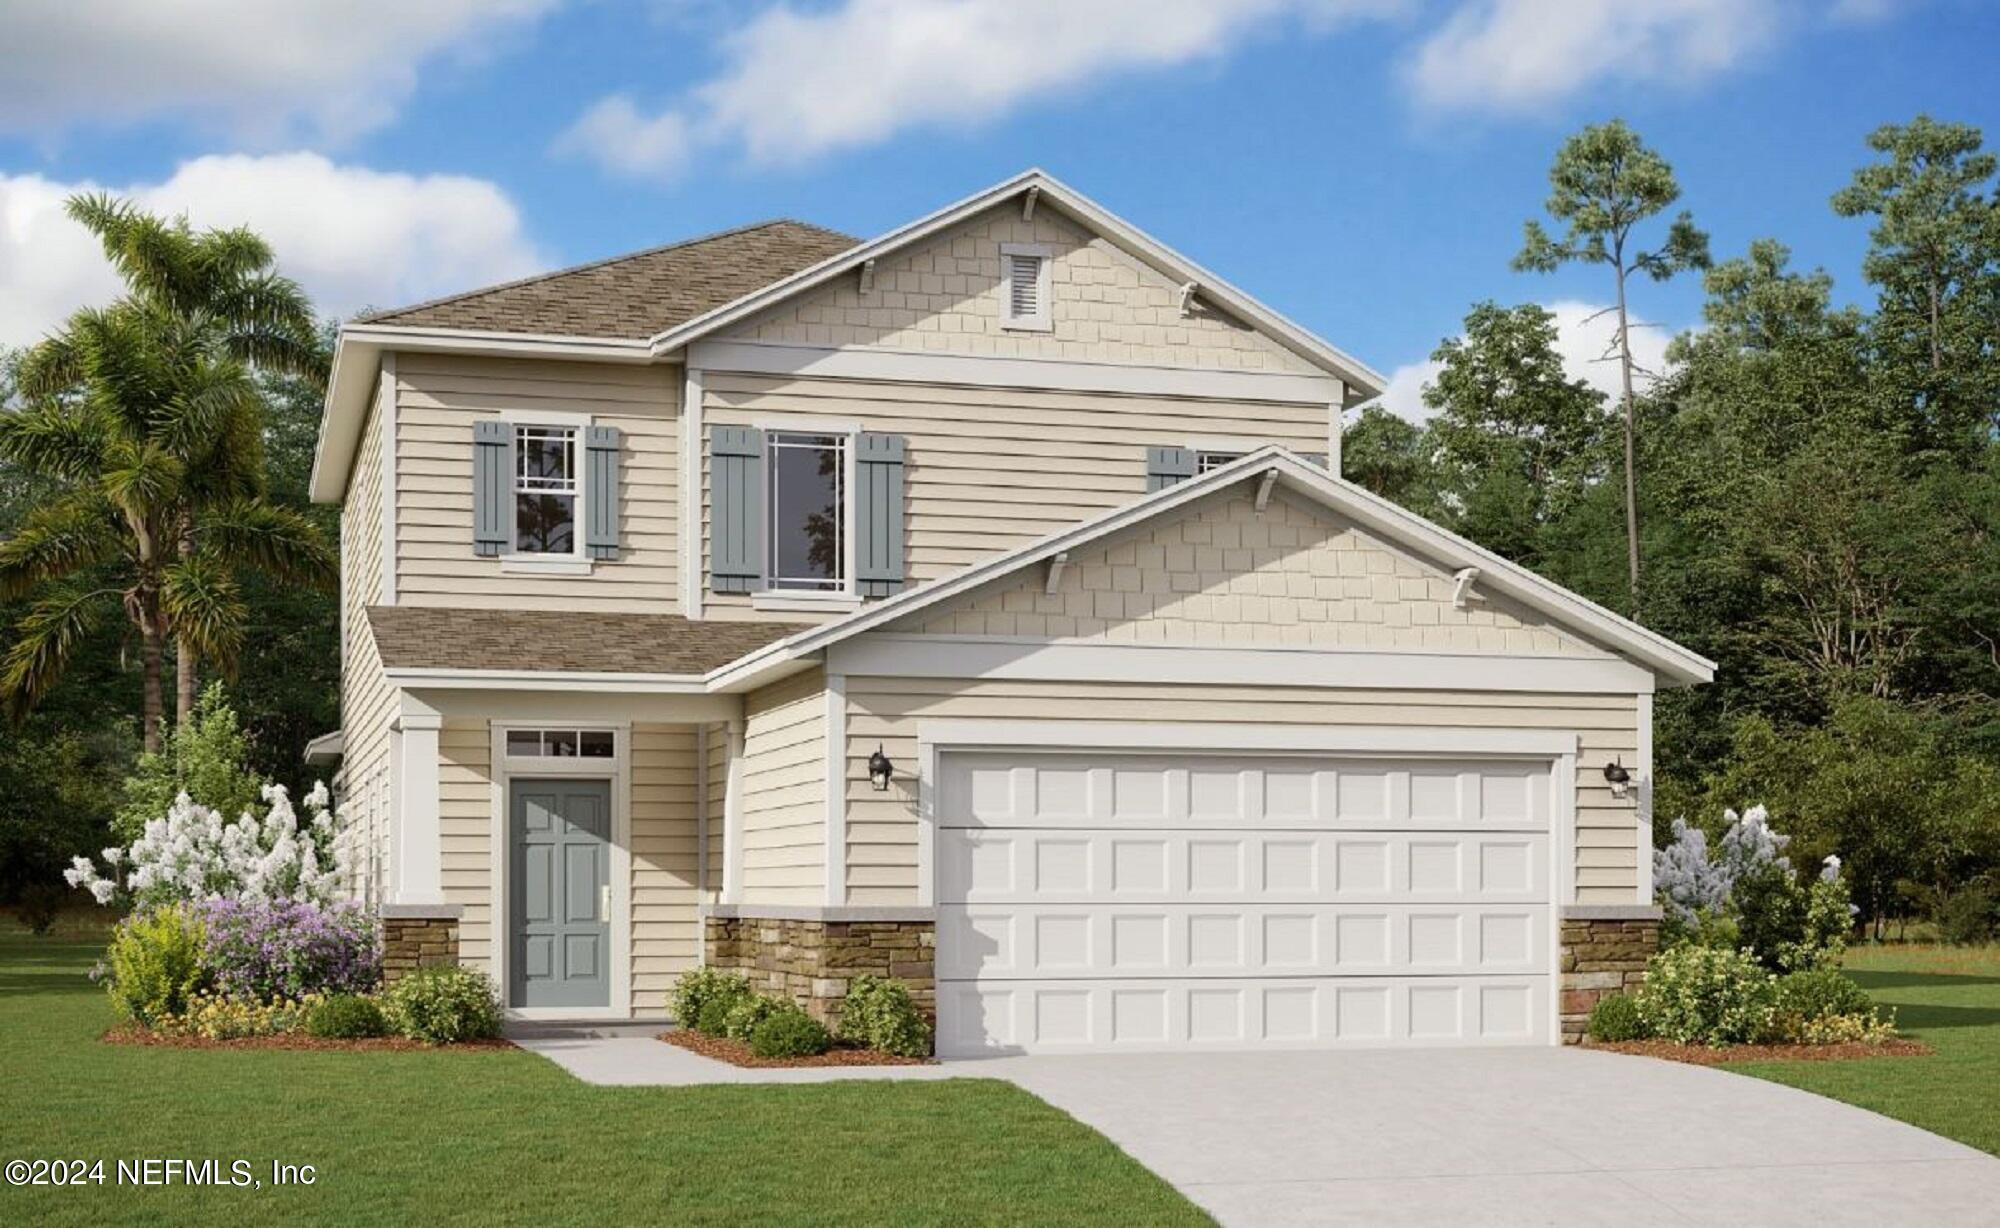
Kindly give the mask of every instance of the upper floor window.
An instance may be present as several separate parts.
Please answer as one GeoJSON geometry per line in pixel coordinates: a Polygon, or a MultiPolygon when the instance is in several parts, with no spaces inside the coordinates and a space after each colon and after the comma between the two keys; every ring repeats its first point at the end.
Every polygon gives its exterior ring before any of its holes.
{"type": "Polygon", "coordinates": [[[572,554],[576,552],[579,483],[578,444],[576,428],[518,425],[514,432],[515,475],[514,480],[515,527],[513,549],[518,554],[572,554]]]}
{"type": "Polygon", "coordinates": [[[846,490],[849,440],[845,434],[771,431],[767,437],[768,498],[765,573],[769,589],[844,593],[847,588],[848,527],[846,490]]]}
{"type": "Polygon", "coordinates": [[[1214,470],[1239,459],[1246,454],[1241,452],[1209,451],[1204,450],[1197,453],[1196,460],[1196,472],[1197,476],[1206,474],[1214,470]]]}
{"type": "Polygon", "coordinates": [[[1051,251],[1047,246],[1038,244],[1003,244],[1001,248],[1002,282],[1002,325],[1009,329],[1046,331],[1052,328],[1049,299],[1051,251]]]}

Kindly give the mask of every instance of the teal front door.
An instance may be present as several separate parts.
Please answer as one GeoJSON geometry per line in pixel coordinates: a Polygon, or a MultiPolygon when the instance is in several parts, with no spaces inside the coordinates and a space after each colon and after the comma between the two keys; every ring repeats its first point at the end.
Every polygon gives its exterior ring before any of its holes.
{"type": "Polygon", "coordinates": [[[610,1002],[609,852],[611,833],[609,781],[516,779],[511,782],[510,812],[512,832],[511,931],[509,1004],[518,1007],[604,1007],[610,1002]]]}

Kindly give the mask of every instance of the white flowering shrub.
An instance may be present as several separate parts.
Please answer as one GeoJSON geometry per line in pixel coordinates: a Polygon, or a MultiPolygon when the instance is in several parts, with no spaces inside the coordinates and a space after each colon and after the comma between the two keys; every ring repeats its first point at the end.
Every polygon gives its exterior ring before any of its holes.
{"type": "Polygon", "coordinates": [[[267,813],[260,819],[247,809],[233,823],[181,792],[164,817],[148,820],[141,835],[128,847],[102,850],[103,870],[86,857],[76,857],[63,877],[74,887],[88,890],[99,903],[128,902],[150,905],[186,900],[229,899],[306,902],[325,906],[338,900],[347,869],[345,850],[336,846],[337,818],[324,782],[316,784],[303,800],[307,818],[302,824],[284,787],[269,783],[261,790],[267,813]]]}
{"type": "Polygon", "coordinates": [[[1663,908],[1662,938],[1668,946],[1686,943],[1730,949],[1746,948],[1770,970],[1782,971],[1838,965],[1853,912],[1838,856],[1827,857],[1815,882],[1801,884],[1786,853],[1790,838],[1772,829],[1766,808],[1759,805],[1741,814],[1726,809],[1724,834],[1712,853],[1704,832],[1675,819],[1672,841],[1654,854],[1656,898],[1663,908]]]}
{"type": "Polygon", "coordinates": [[[1728,902],[1731,877],[1722,862],[1710,858],[1706,834],[1677,817],[1672,823],[1672,839],[1666,847],[1654,852],[1654,879],[1658,901],[1677,923],[1690,927],[1697,924],[1702,914],[1720,912],[1728,902]]]}
{"type": "Polygon", "coordinates": [[[1777,1000],[1777,978],[1759,964],[1751,953],[1688,944],[1660,953],[1649,962],[1647,978],[1637,995],[1638,1014],[1648,1034],[1683,1044],[1721,1045],[1762,1041],[1770,1032],[1777,1000]]]}

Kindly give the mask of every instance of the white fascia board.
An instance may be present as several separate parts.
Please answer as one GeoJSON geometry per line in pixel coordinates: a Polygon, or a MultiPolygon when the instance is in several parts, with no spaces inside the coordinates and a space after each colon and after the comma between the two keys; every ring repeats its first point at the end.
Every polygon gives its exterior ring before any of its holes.
{"type": "Polygon", "coordinates": [[[1342,385],[1336,377],[1273,372],[1175,368],[1150,365],[1030,358],[1001,358],[864,347],[815,347],[756,341],[704,340],[689,346],[687,360],[690,369],[892,382],[907,382],[1309,404],[1328,404],[1340,398],[1342,385]]]}
{"type": "Polygon", "coordinates": [[[1214,754],[1254,751],[1330,754],[1546,758],[1577,753],[1578,739],[1574,732],[1438,727],[1346,727],[1307,725],[1245,725],[1198,723],[1104,723],[1070,720],[945,720],[921,721],[918,736],[922,752],[1030,749],[1053,751],[1127,750],[1151,753],[1214,754]]]}
{"type": "Polygon", "coordinates": [[[1059,209],[1133,255],[1164,272],[1175,282],[1199,281],[1205,300],[1275,336],[1289,348],[1350,384],[1374,395],[1387,387],[1386,377],[1288,319],[1039,169],[1030,169],[800,272],[654,336],[651,341],[655,353],[668,354],[799,293],[817,287],[891,251],[921,241],[1027,190],[1038,190],[1041,202],[1059,209]]]}
{"type": "Polygon", "coordinates": [[[580,671],[494,670],[465,670],[429,667],[401,667],[386,669],[383,674],[390,683],[401,688],[436,690],[508,690],[573,691],[581,689],[604,693],[701,695],[710,691],[702,675],[580,671]]]}
{"type": "Polygon", "coordinates": [[[371,324],[343,325],[337,341],[309,487],[311,500],[329,504],[343,499],[358,444],[358,438],[377,379],[381,354],[399,351],[535,357],[642,364],[659,361],[644,340],[528,334],[371,324]]]}
{"type": "Polygon", "coordinates": [[[1642,663],[1673,684],[1709,682],[1715,664],[1520,567],[1314,466],[1282,446],[1268,445],[1230,463],[988,561],[968,566],[956,575],[900,593],[846,617],[806,630],[723,668],[739,683],[771,661],[794,659],[952,599],[993,580],[1211,495],[1237,482],[1275,468],[1288,489],[1296,490],[1392,541],[1457,566],[1479,566],[1489,586],[1642,663]]]}
{"type": "Polygon", "coordinates": [[[846,676],[960,678],[1011,680],[1424,690],[1447,690],[1651,696],[1655,683],[1653,672],[1620,658],[1334,650],[1297,647],[1220,648],[1120,643],[1079,643],[1017,637],[990,637],[872,632],[839,643],[827,649],[827,669],[846,676]]]}

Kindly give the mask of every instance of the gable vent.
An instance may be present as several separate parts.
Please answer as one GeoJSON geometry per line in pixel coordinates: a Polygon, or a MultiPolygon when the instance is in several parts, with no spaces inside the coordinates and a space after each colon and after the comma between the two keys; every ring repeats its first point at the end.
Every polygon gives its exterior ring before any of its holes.
{"type": "Polygon", "coordinates": [[[1031,318],[1040,315],[1042,308],[1040,297],[1040,276],[1042,256],[1013,254],[1007,257],[1009,277],[1008,299],[1010,316],[1017,318],[1031,318]]]}

